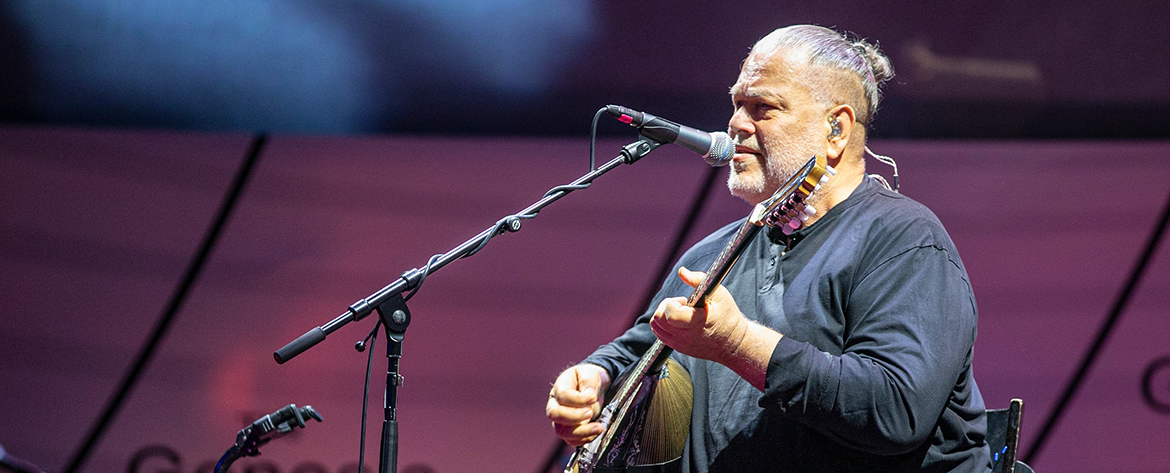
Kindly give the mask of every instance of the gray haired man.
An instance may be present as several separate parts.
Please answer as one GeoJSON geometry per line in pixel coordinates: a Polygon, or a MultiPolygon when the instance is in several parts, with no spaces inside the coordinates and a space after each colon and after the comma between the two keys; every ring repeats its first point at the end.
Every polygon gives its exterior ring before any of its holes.
{"type": "Polygon", "coordinates": [[[739,221],[715,232],[688,250],[677,264],[678,277],[666,280],[653,306],[626,333],[561,374],[555,382],[545,410],[558,436],[571,445],[582,445],[602,433],[602,426],[592,420],[601,408],[601,397],[617,374],[635,362],[656,336],[675,351],[674,357],[690,372],[695,389],[690,435],[680,466],[683,472],[865,471],[870,472],[973,472],[990,470],[983,401],[972,374],[972,352],[976,331],[976,304],[962,261],[942,224],[926,207],[888,189],[865,174],[866,133],[880,101],[880,86],[894,74],[889,60],[872,45],[819,26],[799,25],[776,30],[755,44],[730,92],[734,109],[727,128],[737,146],[727,185],[732,193],[753,205],[767,198],[812,155],[825,156],[838,174],[808,200],[819,212],[793,233],[759,232],[721,285],[701,307],[687,308],[685,298],[704,275],[687,268],[706,269],[737,228],[739,221]]]}

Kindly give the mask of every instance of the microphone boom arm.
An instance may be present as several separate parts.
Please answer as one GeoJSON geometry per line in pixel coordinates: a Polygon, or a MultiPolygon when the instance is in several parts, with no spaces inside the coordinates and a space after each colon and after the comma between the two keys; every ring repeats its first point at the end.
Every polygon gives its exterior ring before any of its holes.
{"type": "Polygon", "coordinates": [[[406,271],[399,278],[370,295],[350,305],[347,310],[324,325],[316,327],[274,352],[274,359],[281,365],[325,339],[327,335],[352,322],[360,320],[372,313],[375,309],[393,297],[418,288],[426,276],[456,260],[477,253],[492,237],[508,232],[519,231],[522,219],[533,219],[542,209],[573,191],[586,188],[596,178],[623,164],[632,164],[664,143],[643,136],[638,141],[625,145],[618,156],[567,185],[557,186],[550,190],[539,200],[518,213],[505,217],[492,226],[446,253],[432,257],[422,269],[417,268],[406,271]]]}

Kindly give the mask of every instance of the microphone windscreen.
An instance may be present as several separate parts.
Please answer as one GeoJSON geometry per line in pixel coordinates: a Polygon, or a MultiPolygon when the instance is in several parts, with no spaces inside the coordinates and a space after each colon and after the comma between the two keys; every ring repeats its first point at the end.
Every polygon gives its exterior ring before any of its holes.
{"type": "Polygon", "coordinates": [[[710,165],[714,167],[725,166],[729,164],[734,155],[735,147],[731,137],[725,132],[711,132],[712,142],[709,152],[704,156],[704,160],[710,165]]]}

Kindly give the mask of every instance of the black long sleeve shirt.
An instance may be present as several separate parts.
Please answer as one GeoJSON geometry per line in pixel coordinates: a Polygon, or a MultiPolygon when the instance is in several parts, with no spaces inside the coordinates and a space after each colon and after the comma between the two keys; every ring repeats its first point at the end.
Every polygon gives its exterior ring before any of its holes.
{"type": "MultiPolygon", "coordinates": [[[[724,281],[745,316],[784,334],[771,356],[762,393],[724,365],[676,353],[672,355],[690,372],[695,390],[691,430],[683,460],[683,472],[699,473],[890,471],[973,472],[990,470],[983,401],[972,374],[972,352],[976,334],[976,307],[972,290],[956,249],[937,217],[922,205],[866,179],[852,194],[813,225],[786,237],[775,231],[759,231],[724,281]]],[[[689,295],[692,289],[673,276],[665,282],[654,303],[630,330],[583,361],[603,366],[614,379],[655,341],[648,322],[660,299],[689,295]]],[[[738,227],[738,221],[710,235],[687,251],[678,263],[693,270],[706,270],[738,227]]]]}

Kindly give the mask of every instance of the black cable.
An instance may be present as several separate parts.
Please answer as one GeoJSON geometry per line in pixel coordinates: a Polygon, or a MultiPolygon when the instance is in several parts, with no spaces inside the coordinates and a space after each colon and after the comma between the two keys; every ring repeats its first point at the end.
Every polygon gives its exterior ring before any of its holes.
{"type": "MultiPolygon", "coordinates": [[[[670,276],[675,262],[681,257],[682,247],[686,242],[699,217],[705,209],[711,191],[719,172],[717,168],[710,168],[693,199],[690,205],[690,210],[676,231],[674,239],[669,251],[664,253],[657,270],[652,277],[639,304],[634,308],[634,321],[643,314],[652,302],[662,282],[670,276]]],[[[557,439],[541,468],[536,471],[540,473],[547,473],[555,466],[564,453],[565,449],[568,445],[557,439]]]]}
{"type": "MultiPolygon", "coordinates": [[[[403,302],[409,301],[420,289],[423,283],[432,270],[432,266],[437,260],[443,256],[442,254],[436,254],[429,258],[427,263],[424,268],[419,274],[419,278],[413,289],[403,297],[403,302]]],[[[491,234],[483,239],[479,245],[471,254],[478,251],[484,247],[491,236],[491,234]]],[[[381,319],[379,319],[379,324],[381,323],[381,319]]],[[[377,325],[374,330],[377,331],[377,325]]]]}
{"type": "Polygon", "coordinates": [[[213,471],[215,473],[226,472],[239,454],[237,446],[234,445],[224,453],[216,464],[213,471]]]}
{"type": "Polygon", "coordinates": [[[590,171],[595,171],[595,159],[596,135],[597,125],[601,116],[607,111],[607,107],[601,107],[595,114],[591,123],[590,142],[590,171]]]}
{"type": "Polygon", "coordinates": [[[366,433],[368,410],[368,398],[370,383],[370,379],[372,364],[372,359],[376,342],[377,331],[381,324],[380,318],[369,338],[368,348],[369,350],[363,396],[361,417],[359,454],[358,467],[357,472],[364,472],[364,460],[366,433]]]}
{"type": "Polygon", "coordinates": [[[1090,368],[1113,329],[1131,298],[1154,255],[1170,220],[1170,199],[1168,199],[1143,251],[1140,256],[1122,290],[1115,301],[1106,319],[1093,342],[1083,357],[1077,370],[1066,386],[1059,400],[1047,418],[1024,460],[1025,463],[1031,463],[1041,452],[1049,436],[1086,376],[1090,368]]]}
{"type": "Polygon", "coordinates": [[[237,202],[268,139],[264,132],[254,136],[247,155],[222,202],[217,215],[202,241],[154,328],[150,337],[143,346],[133,364],[122,380],[118,389],[110,400],[102,414],[91,428],[89,433],[72,458],[65,472],[72,473],[79,471],[126,399],[160,345],[164,337],[198,278],[237,202]]]}

